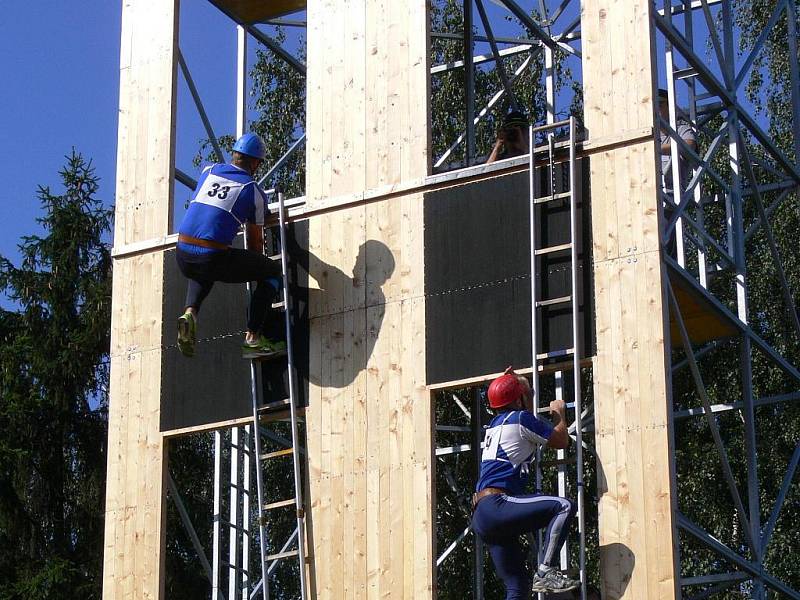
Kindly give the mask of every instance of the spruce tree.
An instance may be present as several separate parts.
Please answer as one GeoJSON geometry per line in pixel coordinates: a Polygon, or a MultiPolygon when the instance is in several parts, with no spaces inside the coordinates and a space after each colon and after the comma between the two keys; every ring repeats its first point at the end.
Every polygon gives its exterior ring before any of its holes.
{"type": "Polygon", "coordinates": [[[12,308],[0,310],[0,394],[0,582],[0,599],[99,598],[102,567],[106,440],[106,419],[110,310],[110,255],[106,237],[110,229],[111,213],[96,196],[99,182],[90,162],[73,150],[59,174],[64,188],[60,195],[43,185],[37,191],[43,214],[38,220],[44,233],[23,237],[20,245],[21,263],[18,267],[5,257],[0,257],[0,290],[13,304],[12,308]]]}

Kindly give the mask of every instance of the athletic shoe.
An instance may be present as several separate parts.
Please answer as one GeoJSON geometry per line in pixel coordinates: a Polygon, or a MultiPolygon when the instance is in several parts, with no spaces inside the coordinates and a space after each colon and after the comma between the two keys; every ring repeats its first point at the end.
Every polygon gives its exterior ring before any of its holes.
{"type": "Polygon", "coordinates": [[[543,592],[554,592],[569,591],[575,589],[580,586],[580,581],[571,579],[557,569],[553,568],[542,575],[537,572],[533,577],[532,588],[532,592],[536,593],[543,592]]]}
{"type": "Polygon", "coordinates": [[[194,348],[196,341],[196,322],[192,313],[187,311],[177,319],[177,325],[178,332],[177,345],[180,351],[184,356],[189,357],[194,356],[194,348]]]}
{"type": "Polygon", "coordinates": [[[255,341],[251,342],[245,341],[242,345],[243,358],[253,358],[286,352],[286,341],[272,340],[260,334],[255,341]]]}

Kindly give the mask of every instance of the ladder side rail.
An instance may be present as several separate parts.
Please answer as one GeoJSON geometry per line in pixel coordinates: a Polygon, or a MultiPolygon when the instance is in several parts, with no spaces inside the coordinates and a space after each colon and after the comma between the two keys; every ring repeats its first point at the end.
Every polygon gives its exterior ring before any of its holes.
{"type": "MultiPolygon", "coordinates": [[[[567,452],[564,448],[557,450],[557,474],[558,492],[559,496],[566,498],[568,494],[567,452]]],[[[564,400],[564,371],[556,371],[554,375],[556,382],[555,391],[556,395],[556,399],[564,400]]],[[[567,539],[562,547],[560,551],[560,569],[565,572],[569,565],[569,539],[567,539]]]]}
{"type": "MultiPolygon", "coordinates": [[[[264,500],[263,495],[263,476],[260,464],[261,448],[261,443],[259,431],[259,397],[256,359],[250,359],[250,376],[253,422],[254,462],[256,466],[256,482],[258,501],[259,541],[261,574],[262,573],[261,583],[262,599],[269,600],[269,589],[268,574],[266,564],[266,537],[267,533],[263,511],[264,500]]],[[[246,282],[247,297],[251,302],[252,288],[252,282],[246,282]]],[[[244,250],[249,250],[248,245],[247,230],[244,234],[244,250]]]]}
{"type": "Polygon", "coordinates": [[[239,528],[239,465],[240,427],[232,427],[231,432],[230,455],[230,488],[229,520],[228,577],[228,597],[234,599],[237,595],[239,575],[239,543],[240,539],[239,528]]]}
{"type": "Polygon", "coordinates": [[[301,599],[305,600],[307,596],[305,563],[306,559],[305,538],[305,515],[303,501],[303,492],[300,471],[301,467],[300,463],[296,398],[296,372],[293,357],[293,340],[291,318],[291,310],[292,306],[288,278],[288,263],[286,238],[287,232],[286,217],[283,192],[278,191],[278,200],[282,279],[284,299],[284,311],[287,351],[287,366],[288,370],[290,417],[292,432],[294,484],[295,490],[295,504],[298,534],[297,539],[300,581],[301,599]]]}
{"type": "Polygon", "coordinates": [[[211,596],[212,600],[221,600],[223,595],[220,589],[220,559],[222,550],[221,545],[221,481],[222,475],[221,471],[222,433],[218,430],[213,432],[214,440],[214,475],[213,508],[212,547],[212,592],[211,596]]]}
{"type": "MultiPolygon", "coordinates": [[[[535,168],[535,153],[532,147],[529,156],[529,213],[530,235],[531,301],[531,325],[532,379],[531,385],[535,400],[538,402],[539,380],[537,365],[537,291],[536,268],[536,245],[537,239],[535,226],[536,222],[535,213],[536,209],[535,168]]],[[[529,128],[529,143],[533,144],[534,128],[531,124],[529,128]]]]}
{"type": "MultiPolygon", "coordinates": [[[[476,458],[475,463],[474,475],[476,482],[480,476],[482,452],[482,444],[484,439],[483,418],[483,406],[480,389],[477,387],[473,389],[472,398],[471,424],[474,429],[472,442],[476,458]]],[[[480,536],[473,531],[474,547],[473,582],[473,600],[484,600],[484,543],[480,536]]]]}
{"type": "Polygon", "coordinates": [[[242,474],[242,502],[241,561],[242,578],[240,588],[241,600],[249,600],[249,587],[251,582],[250,565],[250,545],[251,541],[250,522],[250,500],[252,488],[251,475],[252,456],[251,425],[247,425],[242,428],[243,436],[243,442],[242,459],[243,463],[242,474]]]}
{"type": "Polygon", "coordinates": [[[582,408],[581,371],[580,362],[583,350],[580,346],[579,322],[578,281],[578,230],[576,189],[576,156],[575,119],[572,115],[569,120],[569,175],[570,197],[570,235],[572,243],[571,254],[571,270],[573,354],[573,373],[575,417],[576,451],[577,507],[579,542],[579,569],[581,585],[581,600],[586,600],[585,545],[584,483],[583,478],[582,408]]]}
{"type": "MultiPolygon", "coordinates": [[[[530,270],[531,292],[531,334],[532,378],[531,385],[533,396],[534,407],[538,415],[539,391],[538,358],[537,343],[537,304],[538,290],[536,274],[536,245],[537,241],[536,230],[536,185],[535,168],[536,164],[533,144],[535,129],[532,124],[529,128],[529,143],[531,147],[529,158],[529,216],[530,238],[530,270]]],[[[535,465],[535,485],[537,494],[542,492],[542,449],[540,445],[536,450],[535,465]]],[[[536,554],[537,568],[541,558],[543,534],[540,529],[535,537],[537,543],[536,554]]],[[[543,599],[544,595],[540,593],[536,595],[539,600],[543,599]]]]}
{"type": "MultiPolygon", "coordinates": [[[[549,179],[549,189],[546,194],[552,198],[556,196],[556,176],[554,128],[550,128],[547,134],[548,169],[549,179]]],[[[559,462],[557,469],[557,484],[558,494],[562,497],[567,497],[568,477],[566,461],[567,453],[565,449],[560,449],[556,451],[559,462]]],[[[554,374],[556,381],[555,392],[557,400],[564,400],[564,383],[562,371],[558,371],[554,374]]],[[[566,571],[568,567],[569,540],[566,540],[560,551],[559,558],[559,565],[562,570],[566,571]]],[[[574,240],[571,236],[568,245],[574,249],[574,240]]],[[[571,290],[572,302],[574,307],[574,290],[571,290]]],[[[548,121],[552,121],[549,115],[548,121]]]]}

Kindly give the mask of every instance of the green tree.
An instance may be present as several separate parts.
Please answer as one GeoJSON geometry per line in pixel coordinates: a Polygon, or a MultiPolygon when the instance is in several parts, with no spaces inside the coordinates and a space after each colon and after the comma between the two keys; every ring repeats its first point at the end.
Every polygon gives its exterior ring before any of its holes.
{"type": "MultiPolygon", "coordinates": [[[[305,76],[271,51],[259,48],[256,52],[256,61],[251,70],[250,108],[256,113],[250,124],[250,130],[260,135],[265,142],[267,157],[255,179],[264,175],[305,132],[305,103],[306,93],[305,76]]],[[[282,190],[288,198],[305,195],[305,146],[301,145],[264,185],[282,190]]],[[[210,141],[206,139],[200,141],[200,147],[194,161],[196,167],[205,161],[216,161],[210,141]]],[[[229,154],[235,140],[231,133],[219,137],[220,147],[229,154]]],[[[297,59],[305,62],[305,39],[303,35],[292,41],[297,47],[297,59]]],[[[284,46],[288,40],[283,28],[277,26],[274,40],[284,46]]]]}
{"type": "MultiPolygon", "coordinates": [[[[676,425],[679,509],[736,552],[749,555],[745,536],[722,474],[718,454],[704,418],[679,421],[676,425]]],[[[746,93],[758,117],[784,154],[794,159],[791,73],[788,46],[787,19],[783,16],[766,39],[746,83],[746,93]]],[[[750,326],[791,364],[800,364],[800,341],[789,323],[778,274],[763,227],[746,243],[750,326]]],[[[800,408],[793,402],[756,408],[757,459],[762,526],[767,522],[789,461],[800,438],[800,408]]],[[[766,570],[796,589],[800,588],[800,571],[796,557],[800,551],[793,525],[800,519],[800,485],[792,484],[765,556],[766,570]]],[[[727,403],[742,396],[740,377],[741,342],[732,339],[702,359],[700,368],[711,403],[727,403]]],[[[785,199],[770,220],[789,285],[797,302],[800,285],[800,264],[796,248],[796,233],[800,225],[800,212],[796,189],[785,199]]],[[[741,412],[732,410],[716,417],[746,510],[748,506],[745,434],[741,412]]],[[[734,0],[740,54],[748,56],[776,8],[773,0],[734,0]]],[[[757,398],[783,394],[799,389],[765,355],[753,349],[753,394],[757,398]]],[[[689,576],[736,569],[687,536],[681,547],[682,575],[689,576]]],[[[673,389],[679,408],[696,407],[699,401],[687,368],[673,374],[673,389]]],[[[734,302],[732,274],[721,274],[712,287],[730,306],[734,302]]],[[[751,585],[746,583],[713,596],[727,600],[751,597],[751,585]]],[[[767,153],[745,132],[747,146],[752,155],[766,159],[767,153]]],[[[719,234],[724,231],[724,207],[717,207],[715,215],[709,215],[719,234]]],[[[753,223],[757,214],[752,196],[745,203],[745,225],[753,223]]],[[[773,183],[775,177],[764,169],[754,169],[759,184],[773,183]]],[[[762,197],[767,206],[778,200],[779,192],[765,192],[762,197]]],[[[714,163],[718,172],[725,173],[728,168],[724,155],[714,163]]],[[[744,169],[745,185],[752,183],[744,169]]],[[[703,182],[708,191],[715,184],[703,182]]]]}
{"type": "Polygon", "coordinates": [[[111,213],[97,198],[98,180],[90,163],[73,150],[60,173],[64,191],[55,195],[49,187],[39,187],[38,195],[44,215],[38,220],[45,233],[24,237],[19,247],[23,259],[19,267],[0,256],[0,290],[14,303],[14,309],[0,309],[0,393],[0,582],[0,599],[67,599],[100,597],[103,545],[103,515],[106,455],[106,413],[110,310],[110,253],[105,238],[110,229],[111,213]]]}

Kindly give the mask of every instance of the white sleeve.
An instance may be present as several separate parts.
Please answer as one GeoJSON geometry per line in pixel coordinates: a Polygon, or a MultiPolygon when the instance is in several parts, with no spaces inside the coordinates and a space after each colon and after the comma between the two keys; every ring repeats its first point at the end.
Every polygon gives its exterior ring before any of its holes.
{"type": "Polygon", "coordinates": [[[254,212],[254,224],[263,226],[265,218],[266,204],[267,201],[265,195],[257,184],[253,183],[254,192],[253,197],[255,211],[254,212]]]}

